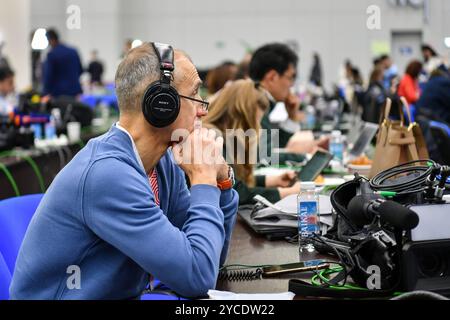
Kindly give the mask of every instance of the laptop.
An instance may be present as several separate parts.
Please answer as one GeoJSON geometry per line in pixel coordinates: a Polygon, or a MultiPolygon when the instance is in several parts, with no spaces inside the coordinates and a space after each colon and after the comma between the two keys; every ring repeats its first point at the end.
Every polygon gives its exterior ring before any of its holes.
{"type": "Polygon", "coordinates": [[[375,136],[378,130],[379,126],[378,124],[370,123],[366,122],[365,124],[364,122],[363,128],[359,136],[349,153],[350,158],[356,158],[362,155],[366,149],[370,144],[372,140],[375,136]]]}
{"type": "Polygon", "coordinates": [[[352,144],[354,144],[355,143],[364,127],[365,122],[361,120],[356,120],[350,123],[350,125],[351,126],[346,136],[347,143],[352,144]]]}

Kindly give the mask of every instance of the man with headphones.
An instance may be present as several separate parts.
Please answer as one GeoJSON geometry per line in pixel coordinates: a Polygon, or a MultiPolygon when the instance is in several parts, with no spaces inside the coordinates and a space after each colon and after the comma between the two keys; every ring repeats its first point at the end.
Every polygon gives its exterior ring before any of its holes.
{"type": "Polygon", "coordinates": [[[198,99],[198,90],[201,82],[193,64],[185,54],[161,43],[146,43],[130,51],[119,66],[116,75],[116,91],[119,103],[120,119],[105,135],[91,140],[57,176],[45,195],[30,224],[18,257],[10,291],[11,299],[137,299],[149,285],[151,279],[156,278],[180,295],[191,297],[205,296],[208,290],[215,287],[219,266],[224,263],[237,210],[238,198],[233,188],[233,174],[222,156],[223,140],[215,137],[215,132],[193,126],[196,120],[205,115],[207,103],[198,99]],[[190,178],[191,190],[186,187],[185,174],[190,178]],[[184,139],[178,139],[181,135],[173,133],[180,130],[185,132],[184,139]]]}

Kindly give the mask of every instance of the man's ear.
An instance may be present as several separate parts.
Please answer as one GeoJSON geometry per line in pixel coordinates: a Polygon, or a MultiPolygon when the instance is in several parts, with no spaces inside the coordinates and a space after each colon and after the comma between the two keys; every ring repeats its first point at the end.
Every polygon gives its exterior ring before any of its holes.
{"type": "Polygon", "coordinates": [[[279,78],[279,75],[277,71],[273,69],[270,69],[265,75],[263,80],[265,81],[263,82],[272,82],[277,79],[278,76],[279,78]]]}

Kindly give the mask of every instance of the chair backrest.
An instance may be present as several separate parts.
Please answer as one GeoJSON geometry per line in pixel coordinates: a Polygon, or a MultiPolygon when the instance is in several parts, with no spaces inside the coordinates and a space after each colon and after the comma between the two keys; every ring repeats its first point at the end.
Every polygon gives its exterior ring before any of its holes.
{"type": "Polygon", "coordinates": [[[7,265],[1,253],[0,254],[0,300],[8,300],[9,298],[9,288],[11,280],[11,274],[7,265]]]}
{"type": "Polygon", "coordinates": [[[434,141],[440,154],[442,164],[450,165],[450,127],[446,124],[435,121],[430,121],[430,131],[434,141]]]}
{"type": "Polygon", "coordinates": [[[435,121],[430,121],[430,126],[433,128],[438,128],[444,131],[449,138],[450,136],[450,128],[447,124],[435,121]]]}
{"type": "Polygon", "coordinates": [[[172,293],[169,291],[165,292],[163,291],[161,292],[152,292],[141,295],[140,300],[188,300],[188,299],[180,297],[173,293],[172,293]]]}
{"type": "Polygon", "coordinates": [[[11,275],[13,274],[17,256],[26,231],[29,223],[43,196],[43,194],[35,194],[33,195],[29,195],[7,199],[0,202],[0,252],[3,256],[4,260],[10,271],[11,275]]]}

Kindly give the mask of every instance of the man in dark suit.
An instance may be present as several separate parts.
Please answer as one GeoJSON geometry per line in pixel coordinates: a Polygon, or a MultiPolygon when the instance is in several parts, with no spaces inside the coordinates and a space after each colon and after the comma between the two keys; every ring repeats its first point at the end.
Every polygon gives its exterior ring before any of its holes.
{"type": "Polygon", "coordinates": [[[82,93],[82,89],[79,80],[83,70],[79,55],[76,50],[60,43],[58,34],[54,29],[49,29],[46,34],[48,40],[51,48],[43,67],[44,81],[44,94],[56,98],[61,96],[74,97],[82,93]]]}

